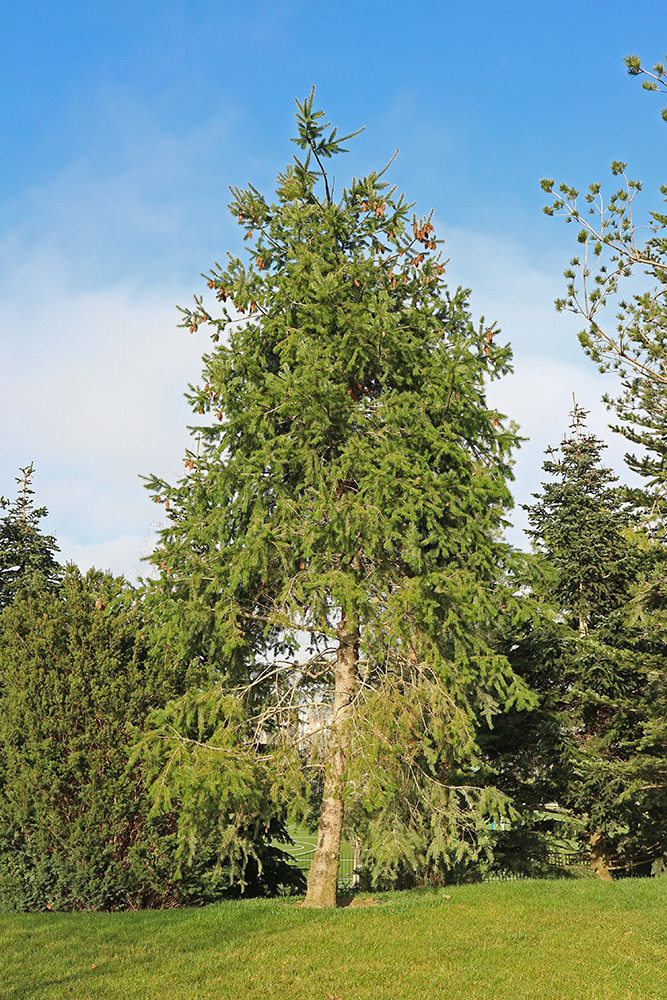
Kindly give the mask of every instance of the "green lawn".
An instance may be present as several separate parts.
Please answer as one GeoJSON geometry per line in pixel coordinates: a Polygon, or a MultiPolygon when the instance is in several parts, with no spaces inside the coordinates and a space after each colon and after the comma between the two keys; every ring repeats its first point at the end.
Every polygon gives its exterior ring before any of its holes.
{"type": "Polygon", "coordinates": [[[489,883],[440,891],[400,893],[377,897],[377,905],[343,908],[330,912],[307,911],[285,900],[233,902],[199,909],[107,914],[0,915],[0,995],[3,1000],[252,1000],[436,1000],[664,1000],[667,996],[667,878],[606,883],[583,881],[489,883]]]}

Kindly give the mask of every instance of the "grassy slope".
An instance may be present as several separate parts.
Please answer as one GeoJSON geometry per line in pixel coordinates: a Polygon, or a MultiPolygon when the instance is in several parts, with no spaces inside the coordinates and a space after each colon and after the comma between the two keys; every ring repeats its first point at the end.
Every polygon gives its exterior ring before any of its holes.
{"type": "Polygon", "coordinates": [[[200,909],[118,914],[0,915],[0,994],[4,1000],[238,1000],[249,998],[292,1000],[454,1000],[655,1000],[667,998],[667,879],[605,883],[592,881],[495,883],[431,892],[400,893],[381,897],[380,905],[327,912],[306,911],[287,901],[244,901],[200,909]]]}

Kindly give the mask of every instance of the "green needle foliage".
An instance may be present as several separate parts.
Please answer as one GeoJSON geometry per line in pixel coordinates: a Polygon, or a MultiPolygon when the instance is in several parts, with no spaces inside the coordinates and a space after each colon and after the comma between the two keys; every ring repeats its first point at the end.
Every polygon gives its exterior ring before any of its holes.
{"type": "Polygon", "coordinates": [[[649,873],[654,864],[662,864],[667,838],[666,756],[664,739],[665,655],[664,629],[654,627],[665,606],[658,585],[664,575],[664,550],[635,528],[636,514],[623,499],[611,471],[600,464],[602,442],[585,431],[585,412],[575,405],[571,433],[550,455],[543,468],[552,476],[528,512],[537,551],[531,580],[532,598],[541,606],[522,631],[512,637],[509,654],[514,667],[540,695],[540,708],[532,714],[512,760],[507,746],[495,748],[500,764],[513,778],[503,786],[514,795],[517,808],[528,807],[529,827],[549,800],[561,807],[542,817],[543,829],[553,835],[568,829],[590,853],[591,865],[602,877],[639,870],[649,873]],[[648,611],[647,593],[653,594],[653,613],[648,611]]]}
{"type": "MultiPolygon", "coordinates": [[[[664,737],[664,550],[637,536],[631,546],[628,519],[625,535],[617,533],[618,519],[628,516],[611,500],[600,508],[600,524],[577,551],[590,551],[589,565],[583,579],[580,624],[585,625],[584,592],[589,593],[591,614],[599,617],[588,638],[584,635],[577,651],[579,679],[573,684],[572,706],[579,700],[582,740],[592,752],[581,776],[580,804],[587,810],[589,833],[598,839],[602,864],[616,865],[655,858],[658,865],[665,846],[663,790],[665,786],[664,737]],[[638,567],[629,576],[630,586],[623,586],[622,537],[638,567]],[[615,531],[617,540],[615,557],[608,545],[615,531]]],[[[624,492],[642,514],[645,532],[664,546],[667,469],[667,216],[663,210],[639,214],[640,182],[628,178],[625,163],[615,161],[611,166],[613,176],[622,182],[619,188],[606,198],[599,183],[591,184],[580,209],[577,189],[562,183],[546,212],[576,222],[579,252],[565,272],[567,291],[555,306],[578,313],[587,323],[579,338],[584,349],[601,370],[620,374],[622,392],[615,398],[604,396],[608,406],[616,411],[619,432],[637,449],[625,458],[630,469],[644,478],[645,488],[624,492]],[[609,324],[609,307],[614,309],[617,324],[609,324]]],[[[658,62],[650,72],[634,54],[624,60],[630,76],[642,77],[645,90],[667,92],[665,65],[658,62]]],[[[554,181],[542,181],[543,190],[554,195],[554,181]]],[[[667,199],[667,185],[660,192],[667,199]]]]}
{"type": "MultiPolygon", "coordinates": [[[[158,656],[150,641],[150,622],[138,594],[123,581],[92,570],[84,577],[70,564],[58,589],[22,591],[0,615],[0,910],[115,909],[211,902],[235,891],[230,865],[221,863],[217,842],[204,841],[196,858],[186,863],[179,855],[174,812],[166,811],[152,818],[146,787],[152,776],[132,760],[132,747],[147,714],[183,691],[183,679],[164,656],[158,656]]],[[[254,867],[247,875],[251,890],[264,891],[254,867]]]]}
{"type": "Polygon", "coordinates": [[[19,489],[16,500],[12,503],[0,497],[0,509],[8,511],[0,520],[0,610],[9,604],[20,590],[33,586],[51,588],[55,586],[61,574],[61,568],[53,554],[59,551],[55,538],[40,531],[39,523],[47,514],[46,507],[36,508],[33,502],[34,491],[32,487],[33,465],[20,469],[21,476],[16,479],[19,489]]]}
{"type": "MultiPolygon", "coordinates": [[[[313,107],[313,93],[298,108],[296,145],[305,153],[279,174],[275,202],[269,203],[255,188],[234,189],[231,210],[246,233],[247,259],[231,257],[207,276],[208,292],[184,313],[184,327],[210,329],[214,348],[204,356],[203,382],[188,395],[195,413],[202,416],[182,480],[173,486],[153,476],[147,486],[168,512],[154,561],[162,570],[157,590],[172,610],[173,639],[181,656],[209,665],[218,692],[217,764],[230,782],[262,765],[275,802],[299,801],[310,774],[320,775],[326,807],[336,812],[337,833],[328,850],[335,867],[343,804],[366,825],[367,859],[379,876],[451,868],[477,856],[488,816],[501,807],[501,799],[476,781],[474,720],[525,699],[525,691],[487,637],[503,597],[501,582],[509,551],[500,536],[511,500],[507,484],[516,432],[485,400],[486,383],[510,371],[510,348],[498,343],[496,329],[472,322],[466,289],[447,290],[431,216],[419,219],[379,172],[351,182],[336,199],[325,161],[344,152],[343,142],[313,107]]],[[[212,766],[206,749],[200,779],[212,766]]],[[[177,781],[173,765],[162,780],[177,781]]]]}
{"type": "Polygon", "coordinates": [[[604,443],[586,432],[585,421],[587,414],[575,403],[572,413],[571,436],[564,439],[559,449],[550,449],[542,470],[554,479],[542,484],[542,495],[536,495],[537,502],[527,509],[531,529],[527,532],[537,543],[555,571],[553,592],[558,601],[560,613],[571,617],[581,636],[588,635],[589,629],[627,599],[630,584],[636,577],[639,552],[636,547],[629,544],[624,533],[631,521],[631,512],[618,489],[612,485],[618,481],[612,471],[599,463],[604,443]]]}

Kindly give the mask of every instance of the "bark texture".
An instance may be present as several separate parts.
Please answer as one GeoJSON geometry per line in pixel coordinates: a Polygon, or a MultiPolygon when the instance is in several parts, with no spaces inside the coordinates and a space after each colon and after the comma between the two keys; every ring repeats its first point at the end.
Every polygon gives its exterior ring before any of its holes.
{"type": "Polygon", "coordinates": [[[308,877],[307,892],[303,906],[316,908],[335,907],[341,838],[344,814],[344,774],[348,743],[346,724],[352,713],[357,680],[357,665],[359,636],[357,622],[350,622],[344,615],[338,627],[338,645],[335,676],[332,724],[329,736],[324,789],[317,845],[308,877]]]}
{"type": "Polygon", "coordinates": [[[611,870],[612,866],[612,860],[607,851],[607,846],[603,837],[599,833],[595,832],[590,837],[590,868],[601,880],[610,881],[612,880],[611,870]]]}

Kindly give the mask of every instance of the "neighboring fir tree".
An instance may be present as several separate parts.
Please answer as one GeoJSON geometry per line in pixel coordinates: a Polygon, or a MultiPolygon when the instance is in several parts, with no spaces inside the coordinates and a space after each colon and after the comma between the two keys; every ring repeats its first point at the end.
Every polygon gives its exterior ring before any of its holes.
{"type": "Polygon", "coordinates": [[[33,501],[34,491],[32,487],[33,463],[20,470],[21,476],[16,479],[19,489],[13,504],[0,497],[0,508],[8,512],[0,519],[0,609],[11,603],[19,589],[34,585],[43,588],[53,588],[60,578],[61,568],[54,555],[59,549],[54,536],[42,534],[39,526],[41,521],[48,513],[45,507],[36,508],[33,501]]]}
{"type": "Polygon", "coordinates": [[[624,501],[612,472],[601,464],[602,442],[585,431],[585,412],[575,405],[571,432],[543,465],[551,477],[527,512],[537,550],[531,583],[532,597],[541,607],[521,633],[513,635],[508,654],[515,669],[540,695],[540,708],[521,725],[523,740],[513,762],[502,756],[506,748],[495,748],[511,780],[500,782],[526,816],[526,826],[542,811],[535,795],[527,795],[516,779],[517,769],[546,796],[567,812],[588,844],[592,868],[602,877],[638,869],[648,870],[667,848],[667,798],[665,750],[656,736],[655,721],[664,711],[666,637],[648,625],[643,592],[664,574],[664,551],[636,529],[634,512],[624,501]]]}
{"type": "MultiPolygon", "coordinates": [[[[379,873],[452,869],[476,858],[501,799],[478,781],[473,734],[476,719],[524,697],[524,689],[487,640],[504,593],[500,582],[508,551],[500,536],[511,499],[507,484],[516,433],[486,401],[486,384],[509,371],[510,349],[498,344],[495,328],[472,323],[466,290],[447,291],[432,222],[410,215],[409,207],[375,172],[343,189],[336,198],[324,161],[343,152],[342,142],[313,108],[313,94],[298,107],[296,144],[305,152],[278,177],[277,200],[270,204],[253,188],[234,190],[231,211],[245,231],[249,261],[230,256],[226,269],[216,264],[207,281],[211,296],[196,298],[183,323],[193,332],[206,323],[215,346],[204,358],[203,383],[189,394],[195,414],[211,414],[214,420],[197,429],[198,447],[186,455],[186,476],[175,486],[153,477],[148,486],[169,511],[154,560],[162,572],[157,586],[172,609],[180,654],[209,665],[219,686],[217,755],[205,752],[198,781],[210,780],[212,757],[223,777],[262,765],[274,774],[274,795],[300,795],[302,761],[321,770],[323,787],[318,843],[309,878],[306,905],[334,906],[344,809],[365,815],[371,840],[367,854],[379,873]]],[[[193,741],[184,742],[189,768],[196,768],[193,741]]]]}
{"type": "MultiPolygon", "coordinates": [[[[131,758],[136,740],[140,736],[147,714],[183,691],[183,680],[165,650],[158,657],[150,633],[153,628],[137,593],[122,580],[92,570],[84,577],[70,564],[57,591],[23,590],[0,615],[0,910],[112,909],[199,904],[239,893],[234,872],[235,850],[223,852],[214,831],[202,844],[195,860],[180,856],[176,819],[173,809],[153,818],[146,786],[155,774],[131,758]]],[[[249,893],[265,892],[286,880],[278,853],[270,847],[270,836],[285,834],[276,822],[269,830],[251,830],[253,849],[246,875],[249,893]]]]}
{"type": "Polygon", "coordinates": [[[555,571],[553,595],[558,602],[560,614],[576,626],[582,637],[627,600],[630,586],[637,576],[637,546],[629,545],[625,533],[631,521],[631,512],[615,485],[618,479],[611,470],[600,464],[602,450],[607,446],[586,431],[585,422],[587,413],[575,404],[572,412],[571,436],[564,438],[559,450],[549,449],[542,469],[553,479],[542,484],[542,495],[535,495],[536,503],[526,508],[531,528],[526,532],[538,545],[555,571]]]}

